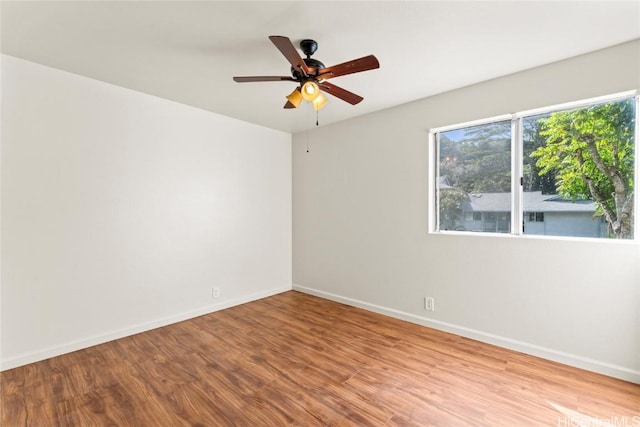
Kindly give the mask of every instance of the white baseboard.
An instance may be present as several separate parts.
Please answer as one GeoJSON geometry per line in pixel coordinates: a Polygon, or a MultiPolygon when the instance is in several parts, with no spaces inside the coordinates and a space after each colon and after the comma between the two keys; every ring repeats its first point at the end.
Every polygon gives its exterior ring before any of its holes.
{"type": "Polygon", "coordinates": [[[342,296],[294,284],[293,290],[323,298],[406,321],[494,345],[557,362],[635,383],[640,384],[640,371],[634,370],[600,361],[587,358],[496,335],[473,329],[452,324],[428,318],[342,296]]]}
{"type": "Polygon", "coordinates": [[[291,290],[291,286],[284,286],[278,288],[274,288],[214,304],[205,306],[192,310],[161,318],[101,334],[88,337],[32,352],[26,353],[7,359],[3,359],[0,363],[0,371],[6,370],[43,360],[111,341],[172,324],[246,303],[291,290]]]}

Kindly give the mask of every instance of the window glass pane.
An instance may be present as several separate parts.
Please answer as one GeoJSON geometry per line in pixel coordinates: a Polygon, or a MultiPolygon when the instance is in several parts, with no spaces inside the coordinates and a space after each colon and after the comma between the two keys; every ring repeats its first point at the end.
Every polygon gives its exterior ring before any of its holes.
{"type": "Polygon", "coordinates": [[[523,225],[525,234],[633,239],[633,204],[635,99],[618,101],[523,118],[523,212],[532,212],[523,225]]]}
{"type": "Polygon", "coordinates": [[[465,128],[438,133],[438,167],[439,179],[437,184],[438,200],[438,221],[440,230],[463,230],[468,231],[509,233],[511,228],[511,121],[503,121],[465,128]]]}

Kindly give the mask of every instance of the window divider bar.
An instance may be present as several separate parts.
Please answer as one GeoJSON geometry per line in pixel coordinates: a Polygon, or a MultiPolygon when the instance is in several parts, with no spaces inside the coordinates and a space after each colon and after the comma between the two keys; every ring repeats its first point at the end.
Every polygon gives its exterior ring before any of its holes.
{"type": "Polygon", "coordinates": [[[511,215],[512,221],[511,234],[518,235],[523,235],[523,222],[524,216],[522,206],[523,202],[522,167],[523,162],[522,151],[522,138],[523,134],[522,125],[522,119],[513,114],[511,120],[511,150],[512,154],[511,159],[512,182],[511,215]]]}
{"type": "Polygon", "coordinates": [[[428,202],[429,209],[428,213],[429,217],[429,231],[434,232],[440,229],[440,216],[439,212],[440,200],[439,188],[440,176],[439,156],[440,148],[440,139],[438,133],[431,131],[429,135],[429,141],[428,154],[430,159],[429,166],[436,173],[429,173],[428,177],[436,177],[429,185],[429,189],[434,196],[435,204],[428,202]]]}

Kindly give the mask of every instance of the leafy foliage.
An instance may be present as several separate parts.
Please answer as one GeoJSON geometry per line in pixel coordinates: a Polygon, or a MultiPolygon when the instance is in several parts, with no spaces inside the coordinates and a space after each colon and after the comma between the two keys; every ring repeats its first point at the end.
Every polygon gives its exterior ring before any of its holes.
{"type": "Polygon", "coordinates": [[[531,155],[536,160],[536,165],[539,169],[539,175],[554,175],[558,193],[564,197],[574,199],[593,199],[598,207],[597,214],[604,216],[608,223],[612,234],[617,238],[630,238],[633,234],[633,197],[635,105],[633,99],[596,105],[585,108],[557,112],[539,120],[540,124],[539,135],[545,138],[546,144],[539,146],[531,155]]]}
{"type": "Polygon", "coordinates": [[[439,211],[440,228],[444,230],[453,230],[457,228],[462,218],[464,202],[468,200],[468,196],[463,192],[456,189],[445,189],[440,192],[439,206],[440,212],[439,211]]]}
{"type": "Polygon", "coordinates": [[[451,186],[468,193],[495,192],[511,192],[511,173],[510,122],[498,122],[466,129],[461,140],[454,140],[445,133],[440,136],[440,175],[446,177],[451,186]]]}
{"type": "Polygon", "coordinates": [[[548,114],[534,116],[523,118],[523,191],[528,192],[539,191],[543,194],[556,194],[556,172],[552,171],[544,174],[540,174],[540,169],[536,164],[536,159],[530,155],[541,147],[546,146],[546,138],[540,134],[542,123],[541,119],[549,117],[548,114]]]}

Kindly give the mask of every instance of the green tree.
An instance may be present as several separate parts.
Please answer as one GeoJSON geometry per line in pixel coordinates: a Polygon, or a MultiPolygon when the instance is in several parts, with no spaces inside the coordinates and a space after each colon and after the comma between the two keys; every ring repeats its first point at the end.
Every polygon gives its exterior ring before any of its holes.
{"type": "Polygon", "coordinates": [[[439,211],[440,229],[447,230],[454,230],[460,228],[462,223],[463,204],[468,200],[468,196],[464,192],[457,189],[449,188],[441,191],[439,201],[439,211]]]}
{"type": "Polygon", "coordinates": [[[536,159],[530,154],[540,147],[546,145],[546,138],[540,132],[542,123],[541,119],[548,118],[550,114],[547,113],[542,115],[527,117],[522,120],[523,142],[523,167],[522,171],[523,179],[523,191],[528,192],[539,191],[543,194],[555,194],[556,190],[556,183],[555,172],[551,172],[541,175],[540,169],[536,164],[536,159]]]}
{"type": "Polygon", "coordinates": [[[597,206],[596,215],[603,215],[609,225],[610,231],[616,238],[631,238],[633,234],[633,199],[635,104],[633,98],[622,101],[595,105],[585,108],[557,112],[540,120],[541,126],[540,134],[546,138],[546,144],[537,148],[531,155],[538,160],[536,164],[540,175],[555,174],[557,190],[559,194],[566,198],[576,199],[593,199],[597,206]]]}
{"type": "Polygon", "coordinates": [[[485,124],[464,130],[464,135],[454,140],[448,137],[447,132],[440,136],[440,176],[446,176],[451,186],[469,193],[511,192],[511,164],[510,121],[485,124]]]}

